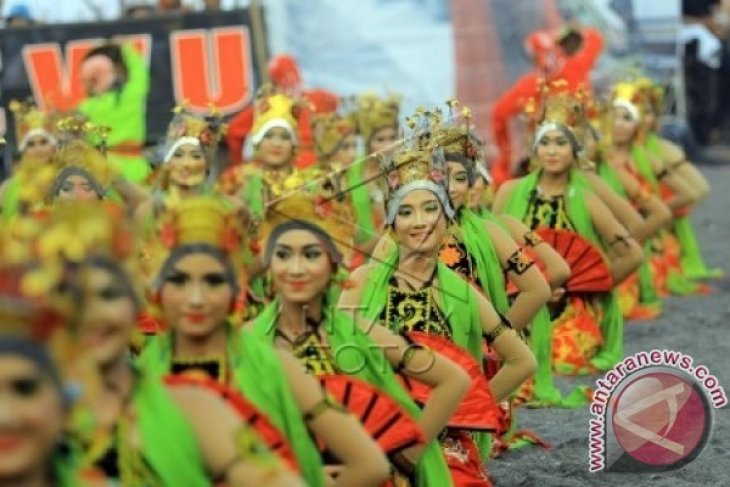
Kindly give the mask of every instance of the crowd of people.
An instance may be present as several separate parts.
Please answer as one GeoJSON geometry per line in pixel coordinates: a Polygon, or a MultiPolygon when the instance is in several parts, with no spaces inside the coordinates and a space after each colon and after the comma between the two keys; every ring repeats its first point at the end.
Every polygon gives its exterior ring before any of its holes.
{"type": "Polygon", "coordinates": [[[633,75],[615,84],[609,93],[594,94],[586,80],[601,47],[599,34],[573,25],[566,30],[539,32],[527,42],[543,76],[532,75],[495,107],[495,120],[521,110],[530,136],[520,165],[508,154],[491,161],[469,108],[454,100],[403,115],[397,96],[365,93],[343,99],[323,90],[302,93],[292,58],[272,60],[273,85],[262,86],[253,105],[228,125],[218,116],[201,117],[176,106],[155,166],[141,153],[145,121],[136,114],[148,88],[130,46],[103,45],[87,55],[83,71],[89,97],[74,114],[42,113],[30,100],[12,103],[18,160],[0,190],[0,485],[29,486],[122,485],[489,486],[500,481],[489,474],[489,460],[526,445],[544,445],[539,431],[520,430],[518,411],[523,407],[586,408],[592,397],[590,388],[560,389],[554,376],[597,375],[622,361],[626,320],[661,320],[663,297],[712,292],[706,280],[723,274],[704,263],[691,223],[692,212],[709,192],[709,185],[681,148],[660,135],[663,90],[650,79],[633,75]],[[225,139],[233,163],[222,173],[216,160],[225,139]],[[244,139],[254,148],[247,158],[244,139]]]}

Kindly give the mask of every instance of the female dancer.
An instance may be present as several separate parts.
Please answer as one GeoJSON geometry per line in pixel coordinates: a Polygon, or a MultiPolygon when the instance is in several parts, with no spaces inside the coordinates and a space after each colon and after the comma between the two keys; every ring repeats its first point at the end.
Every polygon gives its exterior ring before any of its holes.
{"type": "MultiPolygon", "coordinates": [[[[683,149],[672,142],[658,135],[658,121],[663,109],[663,89],[648,78],[640,78],[635,82],[644,93],[649,102],[648,109],[644,115],[643,127],[646,134],[644,144],[647,150],[654,155],[664,160],[665,164],[691,186],[695,194],[697,204],[709,194],[710,186],[705,178],[687,158],[683,149]]],[[[719,277],[725,274],[720,268],[708,268],[702,257],[689,216],[681,212],[676,215],[673,228],[681,247],[681,262],[683,273],[688,277],[694,279],[719,277]]]]}
{"type": "MultiPolygon", "coordinates": [[[[540,168],[527,176],[507,183],[498,190],[494,207],[496,213],[506,213],[522,220],[531,228],[548,227],[577,233],[594,245],[600,245],[609,258],[611,276],[615,284],[621,283],[642,261],[642,252],[638,245],[598,198],[575,183],[575,168],[581,148],[575,133],[581,108],[576,100],[564,95],[551,97],[545,103],[534,135],[533,154],[540,168]]],[[[553,362],[557,371],[569,373],[586,373],[594,369],[607,370],[623,357],[622,333],[624,324],[613,291],[604,294],[564,296],[553,308],[553,362]]]]}
{"type": "Polygon", "coordinates": [[[19,211],[18,205],[19,193],[25,187],[34,183],[36,173],[48,164],[57,147],[57,140],[54,133],[53,119],[48,115],[43,113],[30,103],[23,103],[13,100],[9,107],[13,114],[16,133],[15,137],[20,158],[13,169],[13,175],[0,185],[0,212],[5,221],[17,215],[19,211]]]}
{"type": "Polygon", "coordinates": [[[416,418],[427,439],[425,453],[422,445],[407,448],[390,457],[394,465],[407,472],[416,466],[415,485],[447,485],[450,478],[438,445],[433,441],[456,409],[468,384],[467,376],[456,364],[423,348],[413,348],[405,339],[378,325],[362,331],[347,314],[336,308],[336,297],[339,292],[337,270],[352,249],[353,233],[350,207],[333,182],[331,191],[315,194],[301,190],[286,196],[269,212],[265,223],[266,259],[277,294],[276,298],[252,324],[253,331],[279,348],[291,351],[314,376],[351,375],[367,382],[376,388],[377,394],[384,394],[405,410],[404,414],[416,418]],[[403,374],[434,387],[422,413],[397,381],[390,367],[403,374]],[[375,350],[382,350],[390,366],[383,368],[383,356],[375,350]],[[346,351],[354,348],[358,351],[355,355],[346,351]]]}
{"type": "MultiPolygon", "coordinates": [[[[65,289],[80,300],[74,340],[82,350],[69,368],[71,377],[80,381],[84,392],[74,407],[69,433],[72,448],[84,477],[124,485],[207,485],[223,481],[231,485],[300,485],[299,480],[270,453],[248,424],[216,394],[201,387],[165,385],[158,378],[131,364],[129,354],[130,340],[139,304],[132,275],[129,271],[134,238],[120,210],[92,202],[70,202],[56,206],[44,224],[37,246],[44,261],[64,266],[63,280],[65,289]]],[[[51,270],[58,268],[49,264],[47,276],[53,277],[51,270]]]]}
{"type": "Polygon", "coordinates": [[[173,201],[204,193],[211,180],[211,176],[216,148],[226,129],[219,117],[201,118],[185,112],[183,107],[176,107],[174,116],[167,130],[162,165],[157,174],[157,193],[139,207],[135,214],[135,220],[145,239],[153,238],[155,213],[159,213],[167,202],[173,201]]]}
{"type": "Polygon", "coordinates": [[[159,270],[153,283],[155,297],[151,300],[159,305],[162,318],[170,330],[149,343],[140,358],[142,368],[154,374],[203,374],[236,390],[267,415],[272,423],[287,437],[296,455],[305,481],[311,485],[324,485],[321,459],[309,434],[309,430],[323,440],[344,467],[337,477],[337,485],[371,485],[387,474],[387,465],[377,446],[367,435],[354,418],[344,413],[325,396],[315,381],[302,373],[300,366],[291,356],[274,351],[247,332],[234,328],[227,319],[241,285],[238,269],[234,267],[241,254],[241,233],[238,215],[219,200],[208,197],[195,197],[183,200],[160,219],[162,240],[157,260],[159,270]]]}
{"type": "Polygon", "coordinates": [[[0,314],[2,318],[0,329],[0,427],[0,486],[34,486],[73,487],[79,484],[74,471],[71,456],[61,448],[64,424],[67,420],[70,396],[66,394],[58,365],[61,355],[51,344],[66,324],[69,316],[46,295],[41,299],[21,290],[29,272],[25,265],[19,265],[16,253],[11,260],[9,253],[8,229],[4,228],[5,235],[0,236],[2,243],[0,269],[0,314]]]}
{"type": "MultiPolygon", "coordinates": [[[[606,156],[608,163],[618,167],[625,166],[634,168],[633,172],[644,187],[663,199],[673,213],[696,202],[696,195],[692,189],[678,174],[666,167],[662,160],[651,155],[641,144],[644,137],[642,130],[643,114],[648,111],[648,104],[637,85],[623,81],[614,87],[611,147],[606,156]],[[661,193],[663,185],[671,195],[666,198],[667,192],[661,193]]],[[[681,295],[702,292],[700,286],[688,280],[681,272],[679,243],[670,232],[664,231],[652,243],[654,281],[660,294],[672,293],[681,295]]]]}
{"type": "MultiPolygon", "coordinates": [[[[405,149],[387,163],[383,170],[388,183],[386,220],[392,238],[398,245],[383,262],[369,264],[358,269],[351,275],[355,286],[342,292],[340,306],[357,310],[358,318],[369,324],[378,323],[398,333],[421,332],[446,338],[465,351],[481,366],[482,356],[481,340],[484,335],[504,360],[504,365],[489,383],[493,394],[498,401],[503,400],[535,371],[535,361],[530,351],[511,328],[507,319],[497,313],[486,298],[437,259],[450,220],[455,216],[445,189],[445,162],[440,151],[423,150],[415,147],[405,149]]],[[[455,483],[471,481],[476,485],[488,484],[475,438],[467,430],[448,428],[439,438],[455,483]]]]}

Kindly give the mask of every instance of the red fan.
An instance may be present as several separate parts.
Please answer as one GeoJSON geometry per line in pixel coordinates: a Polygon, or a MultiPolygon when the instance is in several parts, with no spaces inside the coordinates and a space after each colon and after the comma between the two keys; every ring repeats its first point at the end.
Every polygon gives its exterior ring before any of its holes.
{"type": "Polygon", "coordinates": [[[240,415],[242,419],[254,429],[262,441],[272,451],[285,461],[294,472],[299,473],[298,461],[291,448],[287,439],[275,426],[270,423],[269,419],[235,390],[212,379],[178,375],[165,376],[165,383],[170,386],[194,386],[203,387],[219,394],[240,415]]]}
{"type": "Polygon", "coordinates": [[[536,232],[563,257],[571,268],[571,276],[564,285],[566,292],[577,293],[594,293],[610,291],[614,285],[611,272],[602,253],[592,244],[574,232],[559,229],[541,228],[536,232]]]}
{"type": "MultiPolygon", "coordinates": [[[[501,412],[491,392],[489,384],[485,378],[479,365],[469,354],[447,339],[439,336],[417,332],[412,332],[407,335],[413,342],[427,347],[443,355],[461,366],[471,378],[472,382],[460,405],[449,421],[448,426],[456,428],[475,430],[494,431],[498,428],[501,412]]],[[[404,384],[412,398],[419,404],[425,404],[431,392],[430,386],[411,378],[398,374],[399,378],[404,384]]]]}
{"type": "Polygon", "coordinates": [[[425,438],[420,427],[410,415],[393,399],[370,384],[351,376],[343,375],[326,375],[317,377],[329,394],[359,419],[365,429],[377,442],[386,455],[392,455],[402,450],[425,442],[425,438]]]}

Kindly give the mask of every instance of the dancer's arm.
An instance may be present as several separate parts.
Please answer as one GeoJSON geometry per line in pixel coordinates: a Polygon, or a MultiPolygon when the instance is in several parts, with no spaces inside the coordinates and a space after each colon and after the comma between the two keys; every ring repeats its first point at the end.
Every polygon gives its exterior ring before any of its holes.
{"type": "Polygon", "coordinates": [[[328,448],[342,464],[334,485],[339,486],[379,486],[388,477],[390,470],[389,464],[379,446],[363,428],[357,419],[329,399],[316,379],[304,372],[300,363],[287,352],[277,351],[294,398],[311,431],[324,441],[328,448]]]}
{"type": "Polygon", "coordinates": [[[616,172],[629,198],[637,208],[639,208],[644,216],[644,220],[643,224],[639,229],[629,232],[640,244],[655,234],[663,227],[671,222],[672,218],[672,214],[669,208],[657,195],[653,193],[647,188],[643,188],[637,179],[630,174],[625,169],[619,168],[616,172]]]}
{"type": "Polygon", "coordinates": [[[282,461],[272,452],[262,451],[263,443],[253,452],[245,448],[241,443],[240,435],[251,436],[251,441],[256,441],[255,431],[251,431],[238,414],[222,399],[214,393],[198,387],[188,386],[175,386],[168,389],[173,399],[189,421],[199,444],[201,453],[206,467],[214,481],[223,480],[228,486],[251,487],[263,485],[275,487],[294,486],[301,486],[305,483],[286,467],[282,461]]]}
{"type": "Polygon", "coordinates": [[[420,347],[407,341],[402,337],[379,325],[368,326],[363,324],[363,328],[384,353],[386,358],[394,369],[409,377],[414,378],[432,387],[432,391],[420,417],[418,421],[428,441],[435,439],[438,434],[446,425],[451,416],[458,406],[470,383],[469,376],[456,364],[447,358],[427,348],[420,347]]]}
{"type": "Polygon", "coordinates": [[[538,268],[510,236],[495,223],[486,221],[485,229],[492,240],[503,271],[507,272],[507,277],[517,286],[519,292],[506,314],[508,319],[517,330],[522,330],[529,324],[537,313],[550,298],[551,294],[550,287],[538,268]]]}
{"type": "Polygon", "coordinates": [[[530,230],[523,222],[509,215],[502,215],[498,217],[507,227],[513,239],[522,247],[531,247],[546,266],[547,280],[551,288],[555,289],[561,286],[570,276],[571,271],[570,267],[567,263],[555,250],[552,246],[546,243],[535,233],[530,230]]]}
{"type": "Polygon", "coordinates": [[[489,382],[496,401],[503,401],[527,379],[535,373],[537,366],[536,359],[529,348],[511,327],[495,310],[486,298],[478,292],[474,292],[479,310],[484,336],[502,358],[503,364],[499,371],[489,382]]]}
{"type": "Polygon", "coordinates": [[[635,270],[639,267],[643,259],[643,251],[638,243],[616,219],[602,201],[594,195],[585,191],[584,195],[593,224],[602,240],[609,255],[611,272],[615,285],[619,284],[635,270]]]}
{"type": "Polygon", "coordinates": [[[616,218],[629,232],[633,236],[643,228],[645,224],[644,220],[639,212],[632,207],[630,203],[618,194],[597,174],[591,171],[583,171],[591,186],[595,193],[609,209],[616,218]]]}
{"type": "Polygon", "coordinates": [[[672,142],[666,139],[661,138],[662,154],[664,160],[669,169],[676,172],[682,180],[686,181],[693,191],[694,191],[696,202],[703,200],[709,195],[710,189],[710,184],[702,174],[687,158],[683,149],[672,142]]]}

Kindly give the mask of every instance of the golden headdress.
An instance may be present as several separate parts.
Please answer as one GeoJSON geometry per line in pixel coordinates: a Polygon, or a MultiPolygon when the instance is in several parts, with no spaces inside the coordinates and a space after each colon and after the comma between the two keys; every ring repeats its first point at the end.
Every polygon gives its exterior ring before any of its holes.
{"type": "Polygon", "coordinates": [[[471,110],[467,107],[463,107],[458,118],[455,109],[459,105],[458,101],[453,99],[446,102],[450,116],[446,123],[440,123],[432,129],[432,144],[443,149],[447,159],[452,158],[465,164],[471,175],[477,173],[490,182],[491,177],[486,170],[485,165],[478,162],[484,157],[484,144],[473,131],[472,117],[471,110]]]}
{"type": "Polygon", "coordinates": [[[297,144],[296,133],[298,125],[297,115],[300,108],[301,103],[287,95],[282,93],[275,92],[272,86],[266,85],[259,90],[254,107],[254,123],[251,131],[253,144],[258,145],[269,130],[273,128],[283,128],[291,134],[293,142],[297,144]]]}
{"type": "Polygon", "coordinates": [[[623,81],[615,84],[612,88],[611,93],[612,106],[625,108],[631,115],[635,121],[640,121],[649,109],[649,101],[644,91],[642,91],[640,84],[635,82],[623,81]]]}
{"type": "Polygon", "coordinates": [[[268,264],[275,239],[288,229],[304,228],[323,236],[327,245],[332,244],[330,249],[333,262],[349,264],[353,255],[355,232],[353,209],[346,193],[342,192],[336,175],[329,175],[320,178],[316,183],[301,187],[284,195],[268,205],[265,217],[260,229],[261,240],[266,245],[264,259],[268,264]]]}
{"type": "Polygon", "coordinates": [[[411,135],[407,138],[404,145],[391,156],[381,158],[381,170],[385,179],[385,197],[387,202],[386,223],[391,224],[395,221],[395,217],[402,198],[413,190],[424,189],[431,191],[438,197],[448,218],[454,217],[454,211],[450,204],[446,187],[447,181],[446,163],[443,149],[433,144],[433,138],[434,128],[439,126],[442,114],[438,111],[431,112],[419,108],[414,116],[406,118],[406,123],[412,131],[411,135]]]}
{"type": "Polygon", "coordinates": [[[88,179],[94,190],[100,198],[104,197],[107,191],[117,174],[101,152],[90,144],[82,140],[73,140],[57,151],[52,158],[52,166],[55,172],[51,186],[45,194],[48,201],[52,200],[67,177],[76,174],[81,175],[88,179]]]}
{"type": "Polygon", "coordinates": [[[210,117],[199,117],[187,111],[183,104],[172,109],[174,114],[167,130],[165,142],[165,154],[163,162],[168,162],[177,149],[182,145],[190,144],[205,150],[214,150],[227,131],[227,124],[222,123],[222,116],[213,106],[210,117]]]}
{"type": "Polygon", "coordinates": [[[578,95],[565,92],[560,86],[552,87],[548,84],[542,94],[541,98],[535,107],[534,116],[535,126],[532,146],[534,150],[546,133],[552,130],[559,130],[568,138],[575,153],[579,154],[582,150],[584,133],[587,121],[584,103],[578,95]]]}
{"type": "Polygon", "coordinates": [[[158,220],[159,238],[150,243],[145,250],[142,260],[145,274],[152,279],[155,287],[161,286],[162,272],[171,260],[183,255],[189,248],[197,248],[204,252],[208,251],[228,258],[228,264],[235,267],[227,270],[238,286],[243,283],[243,248],[246,217],[242,209],[233,207],[230,202],[214,196],[197,196],[180,200],[168,206],[158,220]]]}
{"type": "Polygon", "coordinates": [[[12,100],[9,105],[9,109],[13,113],[15,129],[16,142],[19,152],[23,152],[30,138],[37,135],[42,135],[48,138],[49,142],[53,145],[57,144],[55,133],[55,121],[54,117],[39,110],[32,101],[21,102],[16,100],[12,100]]]}
{"type": "Polygon", "coordinates": [[[37,239],[43,234],[44,226],[41,221],[35,218],[20,217],[10,220],[0,231],[0,312],[0,334],[18,336],[34,340],[45,340],[57,329],[64,326],[71,317],[74,305],[57,291],[58,280],[46,281],[45,276],[48,269],[55,269],[55,262],[40,260],[37,248],[37,239]]]}
{"type": "Polygon", "coordinates": [[[399,126],[400,97],[396,95],[391,95],[386,98],[381,98],[373,93],[367,93],[357,97],[355,114],[358,132],[367,144],[374,133],[379,129],[391,127],[397,130],[399,126]]]}
{"type": "Polygon", "coordinates": [[[658,116],[663,112],[664,106],[665,89],[659,84],[654,82],[651,78],[645,77],[640,77],[635,80],[634,84],[641,90],[647,103],[649,108],[658,116]]]}
{"type": "Polygon", "coordinates": [[[343,115],[334,112],[316,115],[313,122],[314,130],[315,145],[316,151],[319,157],[327,157],[336,152],[345,138],[356,133],[357,127],[353,114],[343,115]]]}

